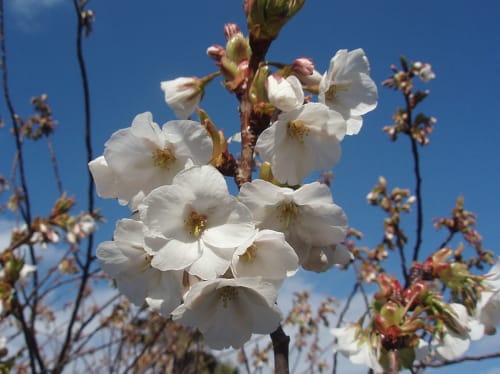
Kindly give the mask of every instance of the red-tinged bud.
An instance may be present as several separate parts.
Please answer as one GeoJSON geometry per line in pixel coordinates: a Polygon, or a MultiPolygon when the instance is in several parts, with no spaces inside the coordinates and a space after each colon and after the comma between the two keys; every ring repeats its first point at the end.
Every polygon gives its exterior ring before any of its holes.
{"type": "Polygon", "coordinates": [[[274,40],[278,35],[282,27],[301,9],[306,0],[246,0],[244,4],[244,8],[247,19],[247,24],[252,40],[274,40]]]}
{"type": "Polygon", "coordinates": [[[241,34],[241,31],[238,25],[233,23],[229,23],[224,25],[224,34],[227,42],[228,41],[233,37],[233,36],[237,34],[241,34]]]}
{"type": "Polygon", "coordinates": [[[248,40],[241,32],[237,32],[232,35],[228,40],[226,44],[226,53],[228,58],[232,61],[238,64],[245,60],[249,60],[251,56],[251,48],[248,40]]]}
{"type": "Polygon", "coordinates": [[[314,63],[313,63],[312,59],[306,57],[302,57],[296,59],[292,62],[291,67],[295,75],[296,75],[300,78],[301,76],[305,76],[312,75],[314,71],[315,67],[314,63]]]}
{"type": "Polygon", "coordinates": [[[404,300],[407,305],[408,309],[411,310],[415,309],[417,305],[421,303],[421,300],[425,299],[425,295],[427,294],[429,286],[428,286],[427,282],[421,280],[412,284],[410,288],[404,290],[403,295],[404,300]]]}
{"type": "Polygon", "coordinates": [[[212,59],[218,63],[220,62],[221,58],[225,56],[226,52],[224,47],[220,45],[213,45],[207,48],[207,55],[212,58],[212,59]]]}
{"type": "Polygon", "coordinates": [[[391,297],[399,298],[402,288],[400,282],[396,279],[386,273],[379,273],[377,277],[377,282],[381,290],[377,292],[374,297],[378,300],[385,300],[391,297]]]}
{"type": "Polygon", "coordinates": [[[382,315],[388,326],[398,326],[402,323],[405,313],[405,308],[401,307],[396,303],[392,301],[387,301],[389,302],[385,303],[380,311],[380,315],[382,315]]]}

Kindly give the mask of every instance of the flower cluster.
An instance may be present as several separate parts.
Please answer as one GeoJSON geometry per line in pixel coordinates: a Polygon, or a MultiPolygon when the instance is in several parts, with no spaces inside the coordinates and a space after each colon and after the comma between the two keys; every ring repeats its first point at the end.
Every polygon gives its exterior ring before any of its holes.
{"type": "Polygon", "coordinates": [[[344,327],[331,329],[331,333],[336,339],[334,350],[349,358],[351,362],[368,366],[376,372],[383,372],[387,367],[388,351],[397,351],[399,355],[399,367],[404,368],[411,368],[415,360],[427,364],[434,360],[447,361],[458,359],[468,350],[471,341],[481,339],[484,334],[494,334],[500,319],[498,312],[500,305],[500,257],[488,273],[482,276],[472,275],[458,263],[443,262],[448,253],[440,250],[423,264],[423,280],[416,281],[404,289],[396,278],[381,272],[376,279],[381,289],[374,295],[373,308],[374,316],[372,322],[364,328],[362,323],[352,324],[344,327]],[[460,287],[463,294],[475,292],[476,303],[473,307],[465,302],[444,302],[441,296],[426,280],[438,279],[447,284],[453,294],[460,287]]]}
{"type": "Polygon", "coordinates": [[[345,136],[359,132],[364,114],[376,107],[378,90],[369,76],[369,66],[363,50],[341,50],[332,59],[328,70],[321,76],[310,59],[300,58],[272,73],[270,65],[261,64],[257,71],[251,71],[252,46],[235,24],[225,25],[226,47],[214,45],[207,51],[220,70],[203,78],[183,77],[160,83],[167,103],[179,119],[167,122],[161,127],[154,122],[150,112],[137,115],[129,128],[116,131],[106,143],[103,155],[88,163],[100,197],[117,199],[134,213],[116,224],[113,240],[101,243],[97,251],[102,269],[114,278],[120,291],[137,305],[146,304],[163,315],[200,330],[212,348],[239,347],[249,339],[252,333],[269,333],[278,328],[282,317],[276,303],[277,291],[286,277],[295,274],[299,267],[321,273],[336,264],[347,264],[352,258],[344,243],[348,220],[341,207],[335,204],[328,186],[319,182],[303,183],[312,172],[332,167],[340,158],[340,142],[345,136]],[[224,175],[236,176],[233,165],[235,158],[228,154],[226,140],[204,111],[198,110],[201,123],[189,119],[200,104],[207,84],[220,74],[225,87],[241,99],[240,112],[250,104],[250,115],[259,118],[259,133],[251,147],[251,163],[258,154],[262,161],[262,178],[243,183],[237,196],[230,194],[224,175]],[[319,102],[311,102],[303,90],[317,93],[319,102]]]}

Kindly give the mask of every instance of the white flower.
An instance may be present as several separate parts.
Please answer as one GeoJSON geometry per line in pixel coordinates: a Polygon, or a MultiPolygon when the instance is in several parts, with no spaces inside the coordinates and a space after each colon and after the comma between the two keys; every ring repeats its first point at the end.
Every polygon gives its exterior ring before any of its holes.
{"type": "Polygon", "coordinates": [[[248,241],[254,233],[254,226],[250,210],[229,194],[224,177],[213,166],[203,166],[187,169],[175,177],[172,185],[158,187],[147,196],[139,208],[141,220],[145,223],[145,243],[155,253],[151,265],[161,270],[184,270],[203,279],[212,279],[225,273],[229,267],[235,249],[248,241]]]}
{"type": "Polygon", "coordinates": [[[90,162],[89,166],[95,181],[98,195],[105,198],[115,197],[129,204],[131,209],[135,209],[142,198],[156,187],[171,183],[175,175],[180,171],[193,164],[199,165],[208,163],[212,154],[212,141],[207,132],[200,123],[187,120],[166,122],[162,129],[153,121],[151,113],[147,112],[136,116],[130,128],[120,130],[114,133],[105,145],[104,155],[90,162]]]}
{"type": "Polygon", "coordinates": [[[333,110],[339,112],[347,120],[352,117],[356,118],[354,122],[348,122],[347,133],[349,135],[357,134],[361,128],[362,120],[360,116],[372,110],[376,107],[378,94],[376,85],[370,77],[369,74],[370,69],[368,61],[362,49],[357,49],[349,52],[344,49],[338,51],[331,60],[329,68],[323,76],[319,86],[319,100],[333,110]]]}
{"type": "Polygon", "coordinates": [[[297,75],[297,76],[302,84],[306,86],[316,86],[320,83],[322,78],[322,74],[316,70],[315,70],[309,75],[297,75]]]}
{"type": "Polygon", "coordinates": [[[302,264],[304,269],[317,272],[322,272],[326,271],[336,264],[341,265],[346,265],[352,261],[354,257],[350,251],[342,244],[319,247],[312,247],[309,252],[307,258],[303,259],[302,264]]]}
{"type": "Polygon", "coordinates": [[[344,327],[331,329],[330,331],[337,341],[334,345],[334,351],[339,352],[350,360],[353,364],[361,364],[369,367],[379,374],[384,371],[378,360],[379,353],[375,348],[371,346],[369,339],[360,335],[359,332],[359,326],[354,325],[344,327]]]}
{"type": "Polygon", "coordinates": [[[280,187],[260,179],[256,179],[249,183],[245,183],[241,188],[238,198],[250,209],[259,228],[279,231],[284,233],[287,241],[294,249],[298,255],[301,263],[309,257],[311,248],[341,243],[345,238],[345,231],[347,227],[347,218],[342,209],[334,203],[329,189],[326,185],[316,182],[305,185],[296,190],[280,187]]]}
{"type": "Polygon", "coordinates": [[[432,71],[432,67],[430,64],[426,63],[419,62],[415,62],[412,66],[412,70],[416,76],[417,75],[423,82],[428,82],[436,77],[435,73],[432,71]]]}
{"type": "Polygon", "coordinates": [[[123,219],[118,222],[114,234],[114,240],[101,243],[96,254],[104,271],[115,279],[119,290],[135,304],[141,306],[146,302],[152,307],[167,316],[181,303],[182,299],[181,291],[182,287],[182,271],[160,271],[150,266],[153,253],[145,249],[143,232],[144,226],[142,222],[130,219],[123,219]]]}
{"type": "Polygon", "coordinates": [[[37,268],[36,267],[35,265],[25,264],[24,264],[19,273],[19,277],[18,281],[22,284],[25,285],[28,281],[29,278],[31,274],[35,272],[37,268]]]}
{"type": "Polygon", "coordinates": [[[298,258],[292,247],[285,241],[284,233],[270,230],[262,230],[257,232],[250,242],[246,243],[235,251],[233,258],[231,267],[233,274],[236,278],[247,277],[261,277],[267,280],[277,280],[279,285],[287,276],[294,275],[298,269],[298,258]]]}
{"type": "Polygon", "coordinates": [[[339,139],[345,132],[346,123],[340,114],[329,111],[325,105],[318,103],[308,103],[290,112],[284,112],[279,115],[278,120],[263,132],[258,139],[255,148],[263,160],[271,163],[272,173],[278,181],[292,185],[300,184],[301,180],[313,171],[330,168],[339,161],[341,153],[339,139]]]}
{"type": "Polygon", "coordinates": [[[496,332],[496,326],[500,321],[500,257],[498,257],[495,264],[485,276],[484,283],[487,288],[486,290],[481,292],[476,308],[475,316],[479,323],[483,325],[484,333],[491,335],[496,332]]]}
{"type": "Polygon", "coordinates": [[[476,330],[478,326],[477,324],[471,323],[471,319],[468,314],[465,306],[457,303],[448,304],[453,312],[449,316],[453,319],[452,323],[456,326],[455,331],[445,326],[441,334],[433,338],[430,345],[434,345],[437,356],[444,360],[453,360],[463,355],[469,347],[471,338],[476,339],[478,335],[476,330]]]}
{"type": "Polygon", "coordinates": [[[281,320],[281,314],[276,304],[276,291],[273,285],[256,278],[242,278],[238,279],[218,279],[197,283],[186,293],[183,304],[173,311],[172,316],[173,320],[189,326],[197,327],[204,335],[206,342],[211,348],[218,349],[229,347],[239,348],[250,338],[252,333],[269,334],[277,328],[281,320]]]}
{"type": "Polygon", "coordinates": [[[301,83],[297,77],[293,75],[290,76],[285,79],[282,77],[275,75],[270,75],[267,79],[267,92],[270,103],[283,112],[289,112],[302,106],[304,101],[304,94],[301,83]]]}
{"type": "Polygon", "coordinates": [[[161,88],[164,92],[166,102],[174,112],[179,119],[188,119],[202,100],[203,92],[199,79],[195,77],[180,77],[176,79],[161,82],[161,88]]]}

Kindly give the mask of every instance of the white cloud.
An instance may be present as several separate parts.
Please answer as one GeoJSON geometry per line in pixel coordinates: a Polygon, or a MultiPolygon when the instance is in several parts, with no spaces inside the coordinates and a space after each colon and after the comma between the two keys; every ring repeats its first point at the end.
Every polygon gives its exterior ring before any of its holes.
{"type": "Polygon", "coordinates": [[[41,19],[41,15],[48,11],[60,6],[69,5],[70,1],[68,0],[12,0],[7,3],[7,9],[13,16],[17,27],[21,30],[28,33],[33,32],[37,32],[40,28],[40,24],[37,20],[41,19]]]}

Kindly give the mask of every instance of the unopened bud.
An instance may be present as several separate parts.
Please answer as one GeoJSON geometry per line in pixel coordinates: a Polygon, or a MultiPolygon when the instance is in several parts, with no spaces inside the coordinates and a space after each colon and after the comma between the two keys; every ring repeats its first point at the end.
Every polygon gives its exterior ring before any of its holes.
{"type": "Polygon", "coordinates": [[[217,62],[219,62],[220,61],[222,57],[226,55],[226,52],[224,47],[220,45],[213,45],[207,48],[207,55],[217,62]]]}
{"type": "Polygon", "coordinates": [[[303,57],[295,59],[291,65],[291,67],[295,75],[299,76],[297,77],[312,75],[315,70],[315,66],[312,60],[312,59],[306,57],[303,57]]]}

